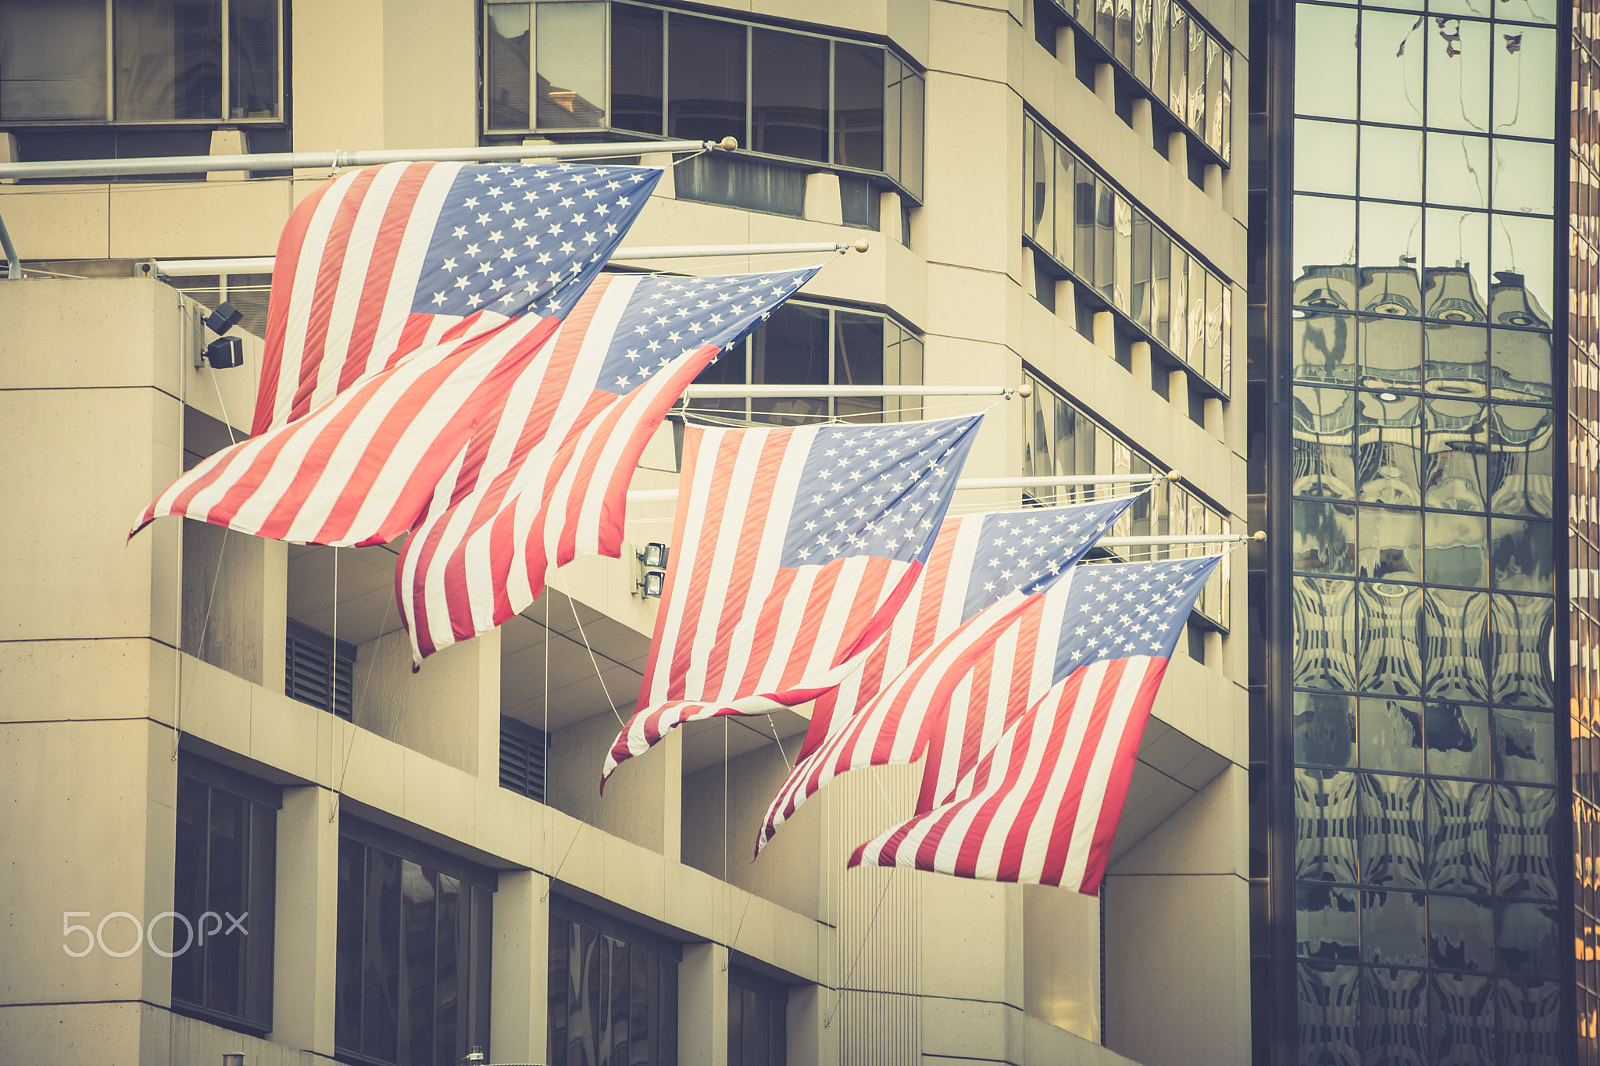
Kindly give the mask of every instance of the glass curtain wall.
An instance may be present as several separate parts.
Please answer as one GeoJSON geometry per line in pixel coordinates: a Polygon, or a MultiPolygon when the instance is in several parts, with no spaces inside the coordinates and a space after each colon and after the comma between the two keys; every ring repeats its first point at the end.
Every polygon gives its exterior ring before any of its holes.
{"type": "Polygon", "coordinates": [[[1596,580],[1600,570],[1600,515],[1597,511],[1596,459],[1600,452],[1596,431],[1600,410],[1600,196],[1600,174],[1594,153],[1600,142],[1600,114],[1595,93],[1600,89],[1599,2],[1584,0],[1573,5],[1571,28],[1571,98],[1574,102],[1568,167],[1570,236],[1568,270],[1568,490],[1570,501],[1567,566],[1571,576],[1569,609],[1571,778],[1573,787],[1574,903],[1578,1061],[1581,1066],[1600,1065],[1600,899],[1597,895],[1597,866],[1600,862],[1600,730],[1595,701],[1600,692],[1600,591],[1596,580]]]}
{"type": "Polygon", "coordinates": [[[1554,330],[1558,314],[1556,256],[1557,11],[1553,0],[1441,0],[1433,5],[1299,3],[1295,6],[1291,376],[1292,591],[1292,660],[1292,692],[1275,713],[1292,728],[1297,1043],[1299,1063],[1561,1063],[1567,917],[1560,906],[1568,860],[1563,856],[1554,676],[1556,601],[1554,330]]]}

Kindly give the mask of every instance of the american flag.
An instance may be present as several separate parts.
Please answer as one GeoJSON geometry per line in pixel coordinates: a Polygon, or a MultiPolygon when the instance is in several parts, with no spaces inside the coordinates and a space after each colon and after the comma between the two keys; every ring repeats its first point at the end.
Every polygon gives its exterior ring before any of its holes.
{"type": "Polygon", "coordinates": [[[470,164],[418,162],[353,170],[321,186],[293,210],[278,244],[252,435],[297,420],[365,377],[393,365],[406,354],[445,341],[464,340],[528,313],[548,320],[547,332],[594,276],[630,226],[661,175],[656,168],[570,164],[470,164]]]}
{"type": "Polygon", "coordinates": [[[626,489],[643,449],[674,401],[703,368],[756,327],[815,274],[817,267],[769,274],[701,277],[604,275],[591,286],[547,344],[539,361],[515,382],[501,409],[477,431],[402,551],[397,572],[397,594],[417,662],[455,642],[486,632],[531,604],[543,588],[546,571],[583,554],[619,555],[622,541],[626,489]]]}
{"type": "Polygon", "coordinates": [[[1094,895],[1103,876],[1148,715],[1166,667],[1190,611],[1222,556],[1082,568],[1043,594],[1039,637],[1017,649],[1051,663],[1054,682],[1046,694],[1006,726],[997,743],[970,762],[965,757],[955,784],[929,800],[926,786],[915,817],[856,848],[848,865],[902,866],[979,879],[1070,886],[1094,895]]]}
{"type": "Polygon", "coordinates": [[[869,426],[824,426],[796,429],[690,430],[686,438],[674,546],[636,713],[618,737],[606,761],[603,777],[682,723],[727,714],[761,714],[810,702],[861,665],[855,657],[882,633],[924,566],[982,415],[933,421],[869,426]]]}
{"type": "Polygon", "coordinates": [[[1082,558],[1138,497],[1124,496],[1091,503],[946,518],[925,570],[887,632],[868,652],[865,666],[815,702],[802,755],[769,807],[757,847],[758,851],[805,800],[841,771],[873,764],[874,753],[887,755],[874,744],[835,740],[890,682],[933,646],[985,608],[1009,594],[1028,596],[1050,585],[1082,558]]]}
{"type": "Polygon", "coordinates": [[[264,537],[330,545],[373,544],[393,539],[415,524],[476,426],[491,416],[620,240],[660,174],[651,167],[393,165],[347,174],[296,210],[284,232],[269,315],[267,348],[253,438],[210,456],[171,484],[141,516],[133,531],[164,515],[180,515],[264,537]],[[492,297],[499,310],[478,309],[492,297]]]}

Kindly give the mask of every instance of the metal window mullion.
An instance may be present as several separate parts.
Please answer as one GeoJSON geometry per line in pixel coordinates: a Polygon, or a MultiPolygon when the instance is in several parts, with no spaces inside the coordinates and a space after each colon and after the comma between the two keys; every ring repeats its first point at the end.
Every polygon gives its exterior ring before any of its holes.
{"type": "Polygon", "coordinates": [[[276,24],[275,73],[276,77],[275,110],[276,119],[280,122],[287,122],[286,92],[287,75],[285,57],[285,34],[284,11],[285,0],[276,0],[275,8],[276,24]]]}
{"type": "Polygon", "coordinates": [[[661,93],[661,136],[671,139],[672,133],[669,125],[670,103],[669,95],[670,87],[670,47],[671,13],[662,10],[662,70],[660,87],[661,93]]]}
{"type": "MultiPolygon", "coordinates": [[[[826,365],[825,369],[826,379],[825,383],[831,387],[839,383],[835,380],[835,369],[837,361],[836,344],[837,320],[837,310],[828,307],[825,347],[826,365]]],[[[827,408],[830,419],[837,417],[836,404],[838,399],[830,395],[827,399],[827,408]]]]}
{"type": "Polygon", "coordinates": [[[611,55],[612,5],[607,2],[602,5],[602,54],[600,59],[602,68],[603,90],[603,128],[610,129],[614,126],[612,103],[611,55]]]}
{"type": "Polygon", "coordinates": [[[746,37],[745,46],[746,54],[745,77],[744,85],[746,98],[743,147],[753,150],[753,25],[746,23],[745,28],[746,37]]]}
{"type": "Polygon", "coordinates": [[[220,21],[220,51],[221,89],[217,122],[226,122],[231,115],[231,65],[230,61],[231,25],[231,0],[221,0],[220,21]]]}
{"type": "MultiPolygon", "coordinates": [[[[202,886],[201,899],[203,908],[201,915],[193,916],[197,924],[205,912],[211,910],[210,881],[212,838],[211,834],[212,818],[211,808],[215,789],[206,783],[206,795],[204,831],[205,846],[202,850],[202,886]]],[[[199,945],[201,969],[198,996],[198,1003],[203,1006],[207,1005],[205,991],[208,986],[211,954],[203,945],[199,945]]]]}
{"type": "Polygon", "coordinates": [[[529,1],[529,86],[529,114],[527,118],[527,136],[534,136],[539,127],[538,112],[539,99],[538,94],[538,61],[537,57],[538,39],[538,3],[529,1]]]}
{"type": "Polygon", "coordinates": [[[836,119],[836,85],[837,69],[836,55],[838,40],[829,39],[828,62],[827,145],[825,155],[829,165],[837,165],[836,152],[837,124],[836,119]]]}

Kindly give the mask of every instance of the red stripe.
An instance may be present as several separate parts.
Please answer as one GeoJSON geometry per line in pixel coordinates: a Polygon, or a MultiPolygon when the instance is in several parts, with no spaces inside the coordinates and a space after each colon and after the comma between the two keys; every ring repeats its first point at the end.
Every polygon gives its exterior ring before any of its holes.
{"type": "Polygon", "coordinates": [[[332,227],[322,250],[309,315],[307,334],[300,370],[289,412],[289,421],[301,418],[308,412],[311,398],[327,357],[326,346],[332,311],[341,279],[351,232],[366,194],[377,173],[377,168],[361,170],[353,180],[335,215],[332,227]]]}
{"type": "MultiPolygon", "coordinates": [[[[836,596],[850,595],[855,589],[838,590],[845,561],[835,560],[823,565],[815,574],[808,590],[797,628],[792,632],[777,632],[779,618],[775,615],[773,628],[770,632],[763,627],[762,639],[773,641],[781,639],[787,643],[788,653],[778,674],[780,686],[796,683],[805,674],[817,644],[834,643],[834,635],[824,632],[823,623],[836,596]]],[[[742,692],[756,682],[770,658],[766,655],[752,655],[747,666],[745,681],[741,686],[742,692]]],[[[780,648],[777,655],[781,660],[784,654],[780,648]]]]}
{"type": "MultiPolygon", "coordinates": [[[[284,344],[295,277],[303,265],[301,261],[307,231],[321,201],[335,185],[332,180],[319,186],[293,209],[278,242],[271,286],[262,367],[251,431],[252,436],[259,435],[270,427],[275,406],[282,387],[280,377],[284,370],[284,344]]],[[[297,371],[301,353],[294,353],[297,371]]]]}
{"type": "MultiPolygon", "coordinates": [[[[668,690],[662,695],[668,699],[683,699],[686,694],[686,674],[695,655],[713,656],[716,649],[697,646],[699,628],[697,622],[706,607],[707,577],[716,562],[713,557],[723,521],[727,518],[726,502],[739,449],[739,438],[731,434],[718,434],[714,451],[708,458],[713,462],[709,497],[702,516],[692,571],[684,574],[686,585],[682,593],[684,609],[679,617],[679,628],[671,637],[673,657],[671,662],[668,690]]],[[[684,500],[691,498],[697,472],[686,464],[680,479],[684,500]]],[[[667,613],[665,605],[672,602],[669,588],[664,587],[662,616],[667,613]]],[[[680,519],[688,510],[688,506],[678,506],[680,519]]],[[[670,569],[667,581],[672,581],[670,569]]]]}
{"type": "MultiPolygon", "coordinates": [[[[1086,781],[1103,733],[1110,706],[1116,695],[1126,664],[1126,660],[1110,660],[1094,696],[1090,718],[1077,751],[1073,753],[1073,763],[1067,786],[1050,835],[1050,844],[1041,876],[1041,883],[1059,884],[1068,855],[1086,781]]],[[[1070,705],[1071,716],[1083,713],[1077,701],[1070,705]]],[[[1090,668],[1084,667],[1074,674],[1075,679],[1090,668]]]]}
{"type": "Polygon", "coordinates": [[[1127,724],[1119,741],[1082,881],[1078,890],[1085,894],[1096,894],[1105,870],[1125,802],[1131,776],[1151,709],[1168,663],[1168,659],[1156,658],[1150,663],[1140,684],[1127,724]]]}
{"type": "MultiPolygon", "coordinates": [[[[932,812],[923,813],[910,821],[909,825],[932,824],[919,846],[913,860],[917,868],[932,871],[936,869],[936,855],[942,842],[952,832],[956,818],[991,787],[990,782],[995,769],[994,760],[989,758],[979,767],[967,800],[949,805],[932,812]]],[[[981,813],[974,818],[961,841],[961,851],[965,850],[967,843],[976,837],[981,840],[983,826],[981,813]]],[[[1007,778],[1015,772],[1016,762],[1007,765],[1007,778]]],[[[960,870],[961,852],[958,851],[956,871],[960,870]]]]}
{"type": "MultiPolygon", "coordinates": [[[[1053,700],[1048,720],[1049,730],[1044,741],[1046,746],[1040,763],[1024,786],[1025,790],[1015,816],[1007,830],[997,874],[997,880],[1018,881],[1030,834],[1041,812],[1044,797],[1059,765],[1078,696],[1075,686],[1070,678],[1059,699],[1053,700]]],[[[1044,712],[1036,705],[1027,727],[1035,732],[1045,717],[1044,712]]],[[[1047,860],[1057,839],[1053,834],[1045,851],[1047,860]]]]}
{"type": "MultiPolygon", "coordinates": [[[[352,331],[338,381],[337,391],[345,390],[367,371],[376,332],[384,312],[400,249],[409,225],[432,227],[434,219],[418,219],[414,217],[415,204],[426,179],[435,165],[431,163],[407,164],[384,209],[372,249],[352,331]]],[[[408,305],[411,301],[410,293],[400,298],[408,305]]]]}
{"type": "MultiPolygon", "coordinates": [[[[975,874],[983,846],[1004,805],[1021,785],[1034,744],[1047,743],[1049,738],[1038,736],[1039,718],[1032,715],[1017,724],[1006,750],[1008,756],[1003,777],[997,783],[993,777],[998,759],[993,755],[983,761],[989,772],[985,777],[985,787],[972,789],[966,802],[954,805],[956,809],[965,809],[977,802],[979,811],[970,821],[960,840],[954,867],[969,876],[975,874]],[[978,796],[986,797],[980,804],[978,796]]],[[[1002,850],[1002,865],[1006,857],[1002,850]]]]}
{"type": "Polygon", "coordinates": [[[408,315],[402,328],[395,354],[389,361],[390,366],[394,365],[400,358],[422,346],[431,327],[438,319],[434,316],[413,313],[408,315]]]}
{"type": "MultiPolygon", "coordinates": [[[[658,657],[665,641],[665,629],[668,621],[667,594],[679,582],[680,552],[674,551],[669,555],[667,575],[664,580],[662,603],[657,611],[654,629],[637,704],[648,707],[651,695],[650,687],[656,675],[658,657]]],[[[692,473],[700,460],[699,454],[705,431],[695,427],[687,427],[685,431],[679,481],[680,498],[688,499],[693,481],[692,473]]],[[[689,507],[681,506],[676,508],[672,544],[682,546],[685,542],[689,507]]]]}

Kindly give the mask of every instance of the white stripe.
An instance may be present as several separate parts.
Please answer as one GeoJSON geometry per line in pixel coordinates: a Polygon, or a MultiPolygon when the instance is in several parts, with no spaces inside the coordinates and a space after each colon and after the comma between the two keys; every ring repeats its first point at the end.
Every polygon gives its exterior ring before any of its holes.
{"type": "Polygon", "coordinates": [[[424,179],[397,250],[388,289],[383,298],[382,312],[373,339],[373,355],[368,365],[369,371],[384,367],[397,347],[409,317],[428,249],[448,192],[461,168],[461,164],[434,164],[424,179]]]}
{"type": "Polygon", "coordinates": [[[309,407],[313,410],[335,394],[347,359],[351,337],[367,275],[372,266],[374,245],[382,223],[391,205],[392,197],[406,164],[377,167],[352,223],[329,310],[322,357],[317,366],[309,407]]]}
{"type": "Polygon", "coordinates": [[[1082,799],[1073,830],[1062,882],[1076,885],[1081,882],[1089,857],[1110,782],[1111,771],[1122,739],[1128,727],[1140,688],[1153,661],[1150,656],[1137,656],[1124,660],[1123,674],[1109,710],[1103,731],[1094,751],[1084,784],[1082,799]]]}
{"type": "Polygon", "coordinates": [[[279,379],[276,385],[271,425],[276,426],[287,421],[292,403],[306,360],[305,345],[321,262],[334,221],[360,171],[356,170],[335,179],[316,207],[306,230],[294,271],[294,284],[287,295],[288,303],[279,379]]]}

